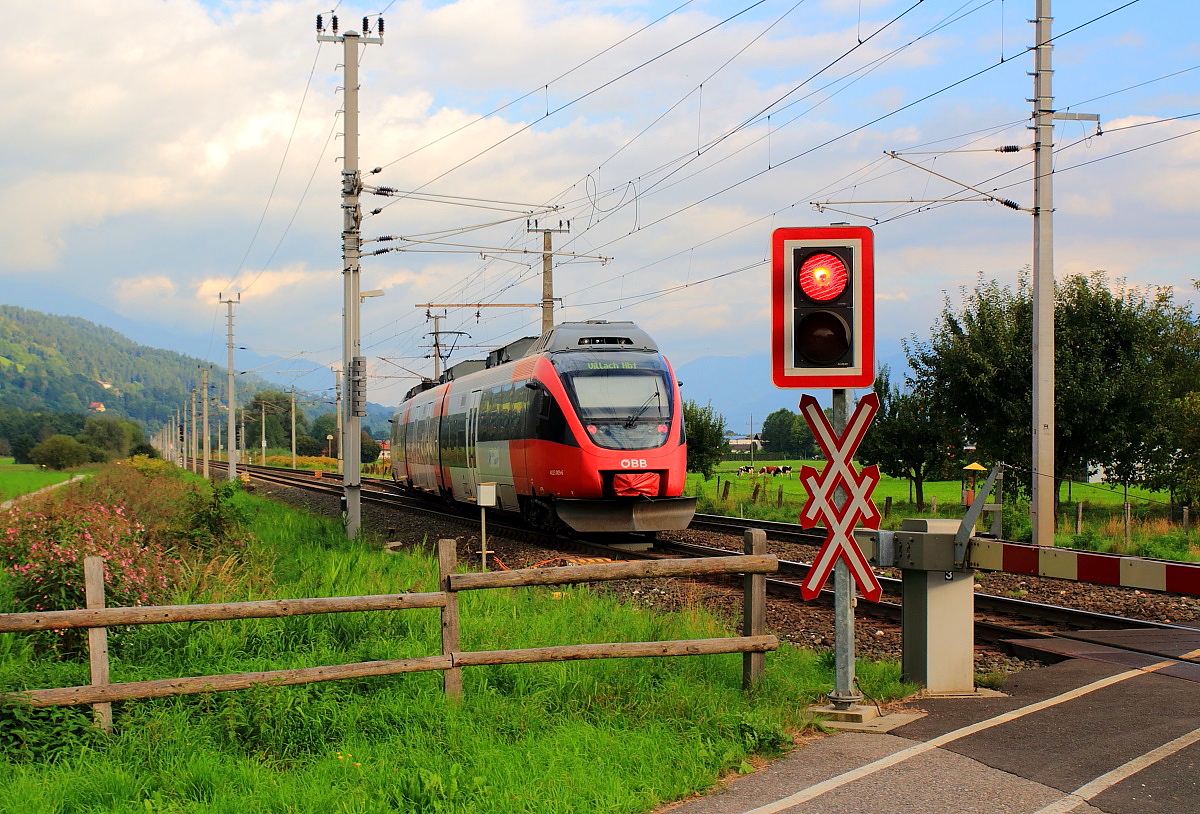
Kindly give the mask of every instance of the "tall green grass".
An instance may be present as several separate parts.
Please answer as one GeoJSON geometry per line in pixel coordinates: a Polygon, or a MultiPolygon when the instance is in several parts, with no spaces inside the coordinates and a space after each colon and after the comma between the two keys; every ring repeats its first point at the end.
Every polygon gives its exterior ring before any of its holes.
{"type": "MultiPolygon", "coordinates": [[[[758,690],[742,692],[740,655],[466,667],[462,702],[445,700],[437,672],[120,703],[112,737],[91,730],[85,709],[39,711],[0,705],[0,731],[31,733],[19,747],[0,736],[0,812],[465,812],[639,812],[707,788],[725,771],[747,770],[750,755],[776,753],[789,745],[789,732],[815,724],[806,708],[834,687],[829,661],[823,655],[786,646],[767,656],[767,671],[758,690]]],[[[440,622],[434,609],[137,627],[113,632],[113,682],[424,656],[439,652],[440,622]]],[[[175,602],[434,591],[438,574],[432,552],[418,550],[395,556],[368,542],[345,540],[341,526],[240,493],[234,500],[251,515],[257,543],[182,582],[175,602]]],[[[697,607],[673,614],[641,612],[582,586],[469,592],[460,595],[463,649],[503,649],[593,641],[633,641],[729,635],[718,620],[697,607]]],[[[0,634],[0,690],[87,683],[85,664],[38,659],[16,634],[0,634]]],[[[859,681],[872,698],[895,697],[913,689],[899,683],[896,664],[860,664],[859,681]]],[[[0,579],[0,603],[11,599],[0,579]]]]}

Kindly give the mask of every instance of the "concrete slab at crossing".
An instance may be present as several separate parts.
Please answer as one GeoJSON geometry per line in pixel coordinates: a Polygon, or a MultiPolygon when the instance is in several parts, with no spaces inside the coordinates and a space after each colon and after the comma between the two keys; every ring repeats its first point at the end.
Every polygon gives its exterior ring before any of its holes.
{"type": "Polygon", "coordinates": [[[886,734],[842,733],[808,742],[762,771],[729,783],[719,792],[659,809],[677,814],[927,814],[979,812],[990,814],[1172,814],[1200,809],[1200,695],[1192,682],[1162,674],[1180,662],[1148,657],[1153,663],[1131,667],[1088,659],[1074,659],[1012,675],[1004,690],[1008,696],[946,699],[924,698],[910,705],[927,714],[886,734]]]}

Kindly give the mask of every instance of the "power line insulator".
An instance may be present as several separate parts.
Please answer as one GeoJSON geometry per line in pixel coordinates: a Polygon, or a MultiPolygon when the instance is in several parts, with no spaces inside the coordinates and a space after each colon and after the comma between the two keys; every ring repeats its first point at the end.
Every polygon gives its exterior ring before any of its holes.
{"type": "Polygon", "coordinates": [[[362,26],[363,34],[365,35],[369,34],[370,30],[370,25],[368,17],[364,16],[362,19],[362,26]]]}
{"type": "Polygon", "coordinates": [[[1008,153],[1019,152],[1021,149],[1021,147],[1014,145],[1005,145],[1000,147],[996,148],[996,151],[1002,153],[1008,153]]]}
{"type": "Polygon", "coordinates": [[[323,19],[322,15],[318,14],[316,17],[316,29],[318,33],[322,32],[324,30],[323,19]]]}
{"type": "Polygon", "coordinates": [[[332,32],[337,35],[338,32],[338,17],[335,15],[331,15],[331,22],[332,32]]]}
{"type": "Polygon", "coordinates": [[[380,16],[378,19],[378,24],[377,28],[378,34],[382,37],[384,33],[384,19],[380,16]]]}

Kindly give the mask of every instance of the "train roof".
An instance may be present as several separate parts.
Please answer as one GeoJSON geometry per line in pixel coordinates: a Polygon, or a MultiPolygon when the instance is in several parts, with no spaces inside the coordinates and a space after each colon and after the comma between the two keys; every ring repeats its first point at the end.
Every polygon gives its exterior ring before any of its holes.
{"type": "Polygon", "coordinates": [[[594,350],[598,348],[638,350],[658,352],[657,345],[650,336],[631,321],[616,321],[593,320],[581,322],[565,322],[555,326],[530,347],[526,356],[544,352],[558,352],[576,350],[594,350]]]}
{"type": "Polygon", "coordinates": [[[412,388],[405,396],[407,400],[420,393],[464,375],[511,362],[530,355],[585,350],[633,350],[658,352],[657,345],[646,332],[630,321],[589,320],[589,321],[559,323],[540,337],[524,337],[490,352],[486,360],[473,360],[461,362],[444,371],[437,381],[427,379],[412,388]]]}

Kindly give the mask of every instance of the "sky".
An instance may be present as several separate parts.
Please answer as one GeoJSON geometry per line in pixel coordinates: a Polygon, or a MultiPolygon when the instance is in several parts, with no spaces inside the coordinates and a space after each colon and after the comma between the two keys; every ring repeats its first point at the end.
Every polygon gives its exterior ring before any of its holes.
{"type": "MultiPolygon", "coordinates": [[[[903,338],[926,338],[948,296],[953,306],[980,276],[1012,286],[1032,260],[1032,215],[988,202],[906,203],[910,200],[972,197],[959,183],[1031,207],[1032,151],[995,152],[1002,145],[1030,146],[1034,0],[798,0],[558,2],[467,0],[325,7],[302,3],[175,0],[62,1],[50,13],[30,0],[5,4],[13,29],[0,52],[0,247],[0,301],[83,316],[81,302],[105,309],[176,351],[183,335],[210,360],[225,365],[225,299],[235,296],[236,345],[282,361],[260,372],[311,392],[329,388],[342,356],[342,45],[316,41],[315,16],[337,14],[341,33],[386,21],[382,43],[360,46],[360,161],[366,184],[400,193],[363,196],[363,250],[398,249],[362,259],[361,288],[383,290],[360,307],[371,402],[395,403],[432,365],[426,303],[533,303],[541,300],[541,236],[528,222],[554,227],[556,320],[631,319],[650,333],[677,367],[721,356],[730,393],[770,393],[769,237],[775,228],[846,222],[875,228],[877,335],[881,359],[896,361],[903,338]]],[[[1104,270],[1112,285],[1172,285],[1179,300],[1197,302],[1200,206],[1200,5],[1191,0],[1053,0],[1053,94],[1058,111],[1099,114],[1101,124],[1065,120],[1056,126],[1053,235],[1056,276],[1104,270]]],[[[538,308],[437,308],[451,364],[539,330],[538,308]]]]}

